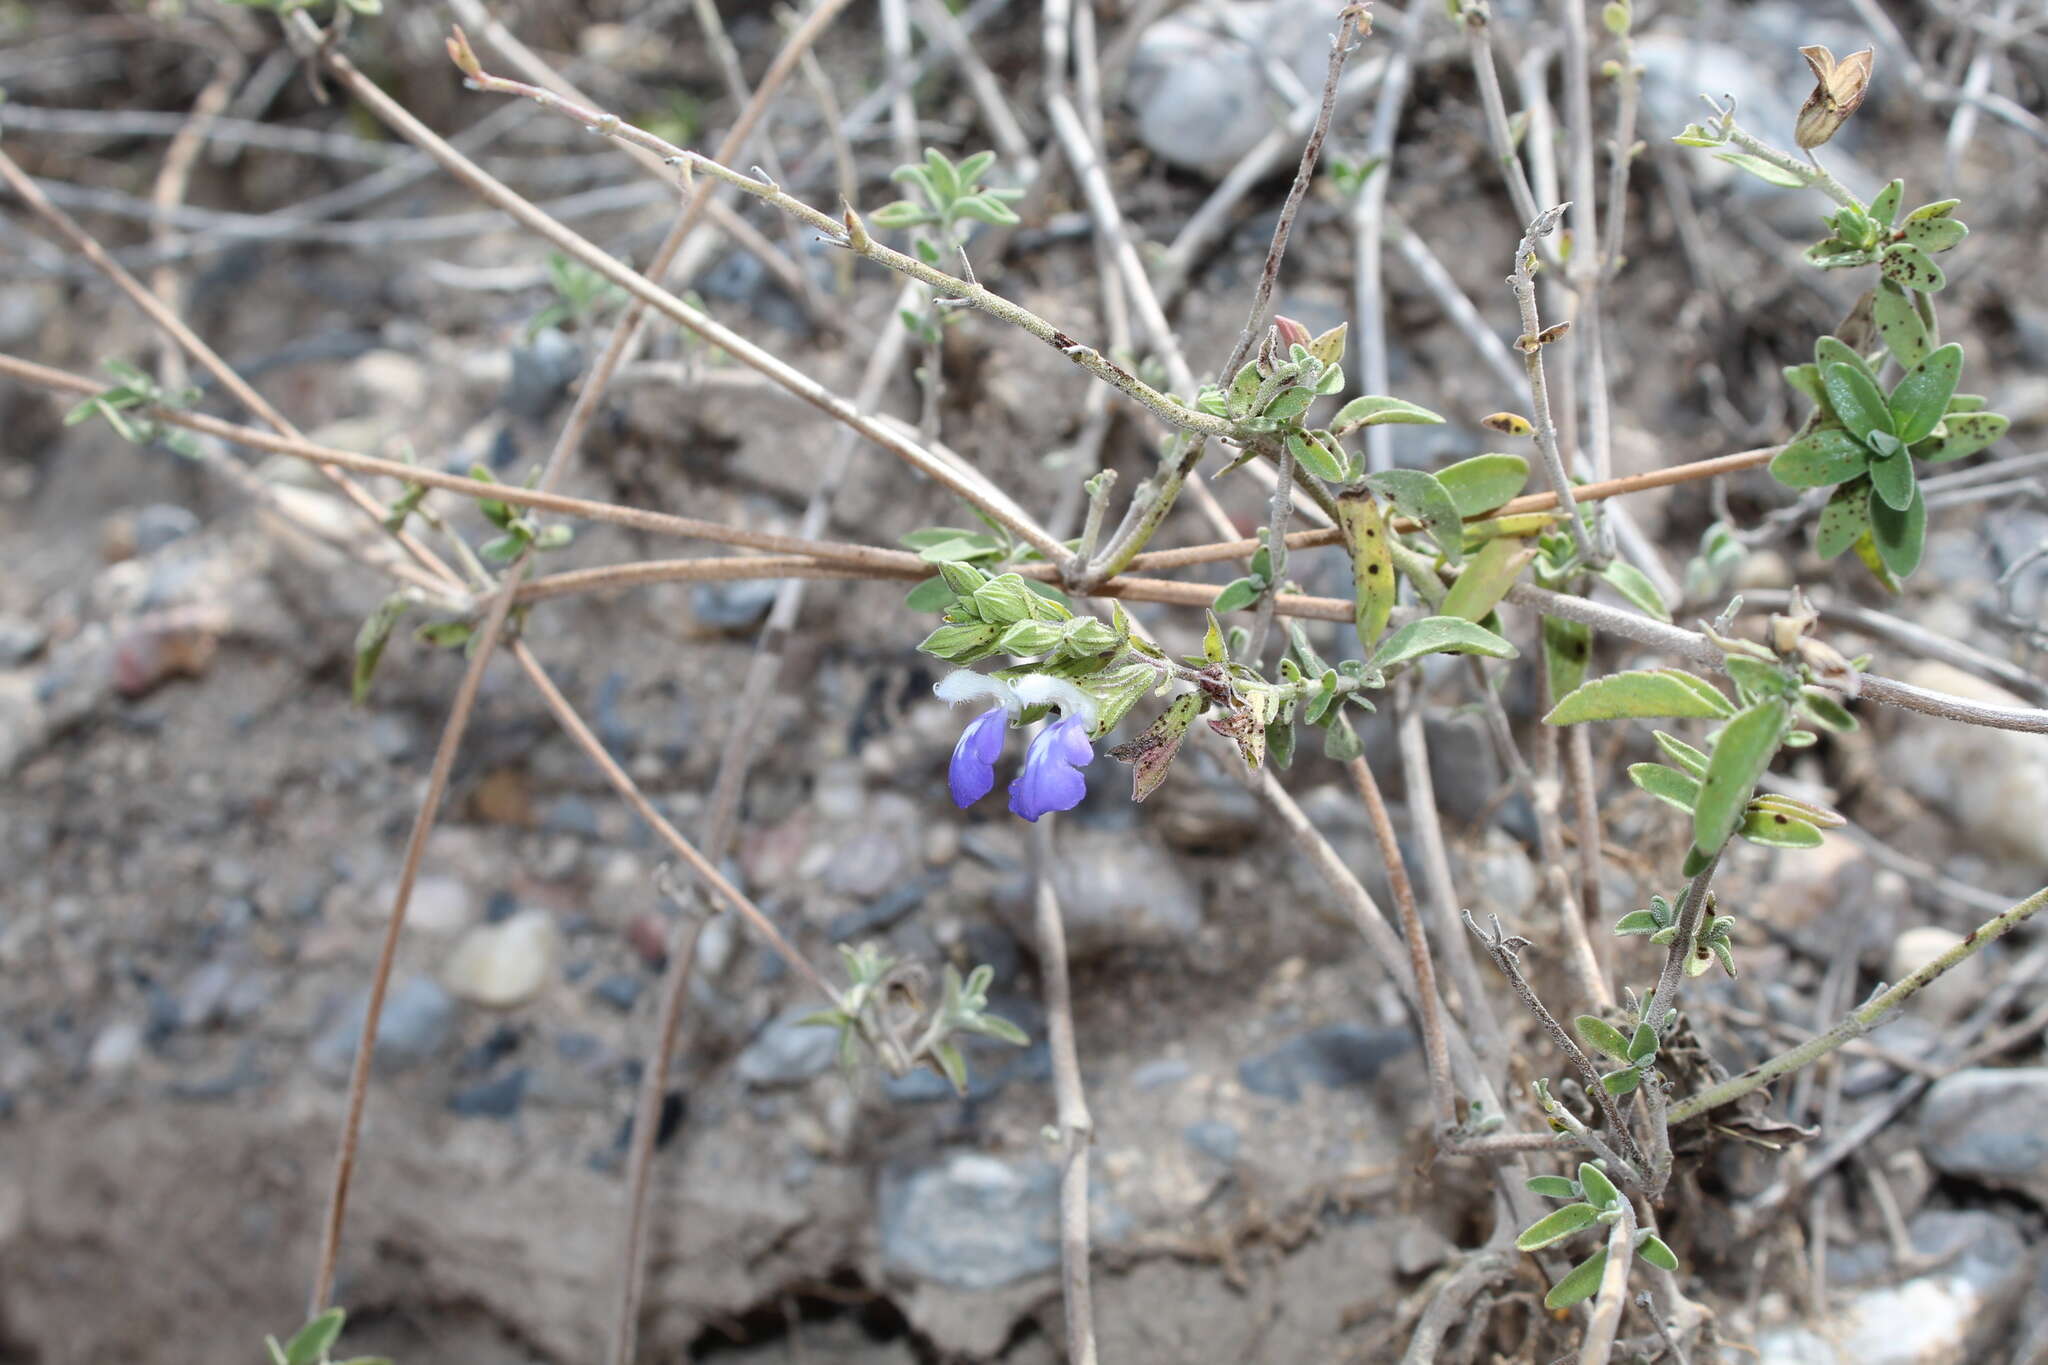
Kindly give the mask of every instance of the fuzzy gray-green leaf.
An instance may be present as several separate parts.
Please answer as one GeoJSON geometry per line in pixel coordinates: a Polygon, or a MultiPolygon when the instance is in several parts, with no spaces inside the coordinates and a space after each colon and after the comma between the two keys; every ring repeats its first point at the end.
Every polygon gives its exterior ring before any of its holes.
{"type": "Polygon", "coordinates": [[[1748,801],[1760,776],[1766,771],[1783,737],[1788,706],[1776,697],[1763,699],[1738,713],[1723,728],[1713,750],[1694,811],[1694,847],[1707,856],[1722,847],[1741,822],[1748,801]]]}
{"type": "Polygon", "coordinates": [[[1595,679],[1560,699],[1544,720],[1546,724],[1563,725],[1608,719],[1680,717],[1719,718],[1732,714],[1732,707],[1714,687],[1677,669],[1630,670],[1595,679]]]}
{"type": "Polygon", "coordinates": [[[1844,363],[1834,362],[1823,366],[1823,382],[1832,408],[1845,427],[1858,439],[1867,442],[1873,431],[1892,432],[1890,412],[1884,396],[1865,370],[1844,363]]]}
{"type": "Polygon", "coordinates": [[[1471,457],[1436,472],[1436,478],[1449,494],[1462,517],[1472,517],[1499,507],[1516,497],[1527,484],[1530,471],[1527,459],[1513,454],[1493,452],[1471,457]]]}
{"type": "Polygon", "coordinates": [[[1656,763],[1644,762],[1630,765],[1627,771],[1631,781],[1647,793],[1690,814],[1697,804],[1700,784],[1698,780],[1677,769],[1656,763]]]}
{"type": "Polygon", "coordinates": [[[1910,575],[1920,562],[1924,548],[1927,515],[1924,495],[1916,485],[1909,501],[1903,509],[1897,509],[1881,501],[1873,501],[1870,507],[1870,531],[1884,566],[1900,578],[1910,575]]]}
{"type": "Polygon", "coordinates": [[[1868,479],[1858,478],[1838,486],[1816,521],[1814,537],[1814,549],[1823,560],[1831,560],[1852,546],[1870,527],[1871,488],[1868,479]]]}
{"type": "Polygon", "coordinates": [[[1371,476],[1366,484],[1387,497],[1399,511],[1420,521],[1446,561],[1455,566],[1463,563],[1464,556],[1462,519],[1456,503],[1435,475],[1420,470],[1393,469],[1371,476]]]}
{"type": "Polygon", "coordinates": [[[1538,1250],[1570,1237],[1598,1222],[1598,1209],[1589,1203],[1582,1202],[1568,1205],[1553,1211],[1523,1231],[1516,1239],[1517,1248],[1524,1251],[1538,1250]]]}
{"type": "Polygon", "coordinates": [[[1431,616],[1412,622],[1396,631],[1381,643],[1371,659],[1372,667],[1383,670],[1430,653],[1466,653],[1506,659],[1518,656],[1514,646],[1494,633],[1472,622],[1448,616],[1431,616]]]}
{"type": "Polygon", "coordinates": [[[1963,360],[1963,347],[1951,342],[1927,353],[1902,377],[1892,391],[1888,404],[1894,431],[1900,440],[1909,445],[1928,437],[1942,420],[1959,378],[1963,360]]]}

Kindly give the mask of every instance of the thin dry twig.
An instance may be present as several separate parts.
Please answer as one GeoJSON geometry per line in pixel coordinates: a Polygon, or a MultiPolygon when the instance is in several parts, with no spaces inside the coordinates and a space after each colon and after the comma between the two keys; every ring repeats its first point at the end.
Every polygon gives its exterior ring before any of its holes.
{"type": "Polygon", "coordinates": [[[1613,1350],[1615,1337],[1628,1301],[1627,1285],[1636,1223],[1632,1202],[1626,1195],[1615,1203],[1620,1215],[1610,1229],[1601,1283],[1579,1356],[1579,1365],[1606,1365],[1613,1350]]]}
{"type": "Polygon", "coordinates": [[[1057,1145],[1061,1169],[1060,1228],[1068,1360],[1075,1365],[1096,1365],[1090,1267],[1089,1149],[1094,1135],[1078,1062],[1062,911],[1050,877],[1053,860],[1053,820],[1045,817],[1034,828],[1035,921],[1057,1112],[1057,1145]]]}

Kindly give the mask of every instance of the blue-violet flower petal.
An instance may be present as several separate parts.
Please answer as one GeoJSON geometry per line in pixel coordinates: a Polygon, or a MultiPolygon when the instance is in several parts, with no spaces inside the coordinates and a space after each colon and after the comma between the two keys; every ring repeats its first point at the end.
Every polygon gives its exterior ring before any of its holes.
{"type": "Polygon", "coordinates": [[[956,805],[965,808],[989,793],[995,782],[993,765],[1003,749],[1009,718],[1005,707],[999,704],[974,718],[965,729],[955,747],[949,766],[949,790],[956,805]]]}
{"type": "Polygon", "coordinates": [[[1079,769],[1094,757],[1083,717],[1069,715],[1050,723],[1030,742],[1021,772],[1008,789],[1010,811],[1032,822],[1049,812],[1072,810],[1086,795],[1085,775],[1079,769]]]}

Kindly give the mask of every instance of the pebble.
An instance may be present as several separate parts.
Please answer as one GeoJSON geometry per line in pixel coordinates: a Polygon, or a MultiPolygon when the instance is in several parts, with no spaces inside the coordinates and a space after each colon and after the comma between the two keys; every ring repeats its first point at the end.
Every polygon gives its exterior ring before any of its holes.
{"type": "Polygon", "coordinates": [[[1162,1058],[1140,1065],[1131,1075],[1130,1082],[1133,1088],[1141,1092],[1171,1088],[1179,1085],[1193,1076],[1194,1068],[1187,1061],[1176,1058],[1162,1058]]]}
{"type": "Polygon", "coordinates": [[[543,419],[565,395],[568,387],[582,369],[582,350],[559,329],[549,327],[541,330],[530,343],[512,350],[510,376],[499,401],[500,408],[517,416],[533,420],[543,419]]]}
{"type": "Polygon", "coordinates": [[[500,923],[473,926],[461,937],[442,968],[442,980],[459,999],[492,1008],[511,1008],[534,1000],[548,980],[557,951],[558,938],[551,914],[543,909],[527,909],[500,923]]]}
{"type": "Polygon", "coordinates": [[[1045,1160],[1011,1161],[971,1152],[953,1152],[921,1166],[884,1172],[880,1196],[880,1240],[883,1257],[894,1269],[958,1289],[988,1290],[1054,1269],[1058,1264],[1058,1169],[1045,1160]]]}
{"type": "Polygon", "coordinates": [[[1355,1024],[1338,1024],[1307,1032],[1269,1051],[1241,1062],[1238,1069],[1240,1083],[1251,1092],[1295,1102],[1301,1098],[1303,1087],[1309,1083],[1333,1089],[1372,1082],[1385,1063],[1415,1047],[1415,1035],[1404,1029],[1387,1029],[1355,1024]]]}
{"type": "MultiPolygon", "coordinates": [[[[1918,992],[1905,1008],[1934,1021],[1952,1021],[1968,1011],[1983,997],[1988,967],[1981,953],[1964,959],[1918,992]]],[[[1897,982],[1927,963],[1962,944],[1964,936],[1941,926],[1926,925],[1909,928],[1896,936],[1890,950],[1886,980],[1897,982]]]]}
{"type": "MultiPolygon", "coordinates": [[[[1912,716],[1892,744],[1885,764],[1915,795],[1947,814],[1979,851],[2006,856],[2031,871],[2048,865],[2048,736],[1944,722],[1930,717],[1912,716]]],[[[1977,701],[2010,707],[2026,707],[2023,699],[1947,664],[1923,660],[1904,670],[1903,681],[1977,701]]]]}
{"type": "MultiPolygon", "coordinates": [[[[452,936],[467,928],[476,917],[476,901],[467,883],[456,877],[444,875],[427,875],[416,878],[405,918],[407,929],[438,937],[452,936]]],[[[381,920],[396,897],[396,883],[381,887],[372,905],[381,920]]]]}
{"type": "Polygon", "coordinates": [[[1976,1068],[1954,1073],[1936,1082],[1922,1102],[1919,1124],[1919,1142],[1930,1163],[1945,1173],[2020,1192],[2039,1204],[2048,1205],[2048,1067],[1976,1068]]]}
{"type": "Polygon", "coordinates": [[[1061,855],[1052,876],[1065,918],[1070,953],[1076,960],[1123,947],[1163,945],[1190,941],[1203,927],[1202,903],[1196,889],[1175,860],[1158,845],[1138,837],[1070,827],[1063,833],[1061,855]]]}
{"type": "Polygon", "coordinates": [[[1294,73],[1307,97],[1320,92],[1326,70],[1333,9],[1317,0],[1225,0],[1221,3],[1194,6],[1153,23],[1139,39],[1128,68],[1124,100],[1134,115],[1138,138],[1159,158],[1214,179],[1221,178],[1278,125],[1276,99],[1268,87],[1262,64],[1271,59],[1294,73]]]}
{"type": "MultiPolygon", "coordinates": [[[[414,976],[395,983],[388,993],[377,1028],[375,1062],[379,1071],[397,1071],[419,1064],[440,1050],[450,1040],[456,1020],[457,1003],[438,983],[426,976],[414,976]]],[[[317,1071],[335,1081],[348,1077],[368,1008],[369,987],[362,987],[318,1034],[309,1048],[310,1061],[317,1071]]]]}
{"type": "Polygon", "coordinates": [[[1182,1131],[1183,1141],[1193,1150],[1227,1167],[1234,1164],[1241,1144],[1241,1134],[1235,1126],[1220,1120],[1202,1120],[1185,1126],[1182,1131]]]}
{"type": "Polygon", "coordinates": [[[777,595],[779,584],[771,579],[702,582],[692,586],[690,598],[693,615],[700,625],[723,630],[745,630],[753,627],[766,617],[777,595]]]}
{"type": "Polygon", "coordinates": [[[157,503],[143,507],[134,516],[131,530],[134,553],[139,557],[148,555],[198,531],[201,524],[199,518],[189,509],[173,504],[157,503]]]}
{"type": "Polygon", "coordinates": [[[799,1084],[823,1073],[833,1067],[838,1055],[838,1031],[831,1027],[800,1022],[818,1011],[810,1005],[787,1009],[764,1026],[740,1054],[735,1069],[742,1080],[757,1088],[799,1084]]]}
{"type": "Polygon", "coordinates": [[[592,993],[595,998],[623,1013],[630,1012],[639,998],[643,986],[642,979],[634,974],[621,972],[606,976],[593,987],[592,993]]]}
{"type": "Polygon", "coordinates": [[[2004,1358],[2001,1348],[2010,1346],[2010,1323],[2019,1299],[2033,1277],[2034,1256],[2013,1224],[1989,1212],[1930,1210],[1915,1216],[1907,1229],[1915,1252],[1934,1262],[1934,1270],[1893,1284],[1889,1247],[1879,1244],[1849,1249],[1829,1258],[1836,1283],[1866,1285],[1815,1332],[1804,1327],[1775,1329],[1758,1335],[1758,1358],[1767,1365],[1910,1365],[2004,1358]]]}
{"type": "Polygon", "coordinates": [[[516,1115],[525,1096],[530,1078],[529,1068],[517,1067],[500,1076],[455,1090],[448,1096],[448,1108],[458,1116],[509,1119],[516,1115]]]}
{"type": "Polygon", "coordinates": [[[141,1054],[145,1031],[143,1023],[124,1018],[110,1023],[98,1034],[89,1051],[86,1064],[93,1075],[104,1078],[121,1075],[132,1067],[141,1054]]]}
{"type": "Polygon", "coordinates": [[[235,983],[235,969],[226,962],[216,961],[204,964],[187,977],[177,996],[176,1011],[179,1026],[186,1028],[198,1028],[206,1026],[225,1013],[225,1007],[230,990],[235,983]]]}
{"type": "Polygon", "coordinates": [[[0,616],[0,668],[12,668],[28,663],[43,649],[48,634],[41,625],[28,619],[10,616],[0,616]]]}

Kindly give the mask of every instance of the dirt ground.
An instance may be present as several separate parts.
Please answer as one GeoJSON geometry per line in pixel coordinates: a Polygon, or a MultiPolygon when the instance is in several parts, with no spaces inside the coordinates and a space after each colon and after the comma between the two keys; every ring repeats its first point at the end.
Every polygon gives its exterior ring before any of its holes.
{"type": "MultiPolygon", "coordinates": [[[[349,704],[352,641],[386,584],[174,454],[61,420],[68,402],[9,381],[0,403],[0,1363],[241,1359],[296,1325],[312,1270],[354,1033],[409,827],[463,659],[398,632],[363,707],[349,704]]],[[[1046,1125],[1054,1118],[1020,823],[943,798],[954,728],[899,585],[813,582],[775,684],[728,868],[816,964],[869,937],[921,962],[995,965],[997,1002],[1033,1045],[976,1051],[966,1099],[928,1077],[846,1079],[793,1020],[821,1004],[730,924],[709,933],[658,1157],[642,1360],[1048,1363],[1063,1357],[1046,1125]]],[[[1079,1046],[1094,1117],[1101,1359],[1117,1363],[1396,1359],[1418,1305],[1493,1216],[1479,1167],[1430,1161],[1422,1059],[1389,979],[1245,789],[1204,749],[1140,809],[1107,759],[1063,832],[1079,1046]]],[[[628,1119],[655,1025],[664,853],[509,665],[488,672],[402,944],[336,1288],[352,1350],[410,1362],[598,1359],[615,1312],[628,1119]],[[447,984],[459,944],[511,923],[540,925],[541,975],[497,1009],[447,984]]],[[[529,333],[550,301],[547,248],[431,174],[353,209],[358,240],[326,240],[309,224],[257,241],[196,220],[172,272],[187,321],[317,442],[518,480],[544,458],[601,323],[529,333]]],[[[1817,1001],[1863,999],[1911,927],[1966,928],[2042,880],[2025,795],[1981,820],[1969,794],[1897,774],[2029,773],[2038,753],[1926,738],[1927,717],[1888,713],[1789,766],[1826,789],[1857,827],[1817,855],[1741,851],[1721,886],[1742,922],[1744,977],[1702,987],[1699,1031],[1736,1070],[1813,1029],[1817,1001]]],[[[1794,1361],[1787,1330],[1853,1338],[1878,1289],[1935,1280],[1969,1322],[1939,1359],[2020,1359],[2048,1325],[2035,1186],[1935,1169],[1910,1107],[1834,1178],[1750,1228],[1730,1213],[1785,1175],[1790,1154],[1724,1143],[1674,1197],[1666,1230],[1729,1350],[1794,1361]],[[2011,1253],[1915,1279],[1873,1249],[1949,1235],[2011,1253]],[[1815,1246],[1836,1248],[1828,1293],[1815,1296],[1815,1246]]],[[[1707,171],[1651,98],[1611,325],[1618,467],[1625,473],[1781,440],[1797,419],[1778,377],[1854,300],[1847,284],[1802,265],[1814,203],[1707,171]]],[[[238,120],[338,135],[329,155],[219,142],[199,150],[183,202],[219,214],[288,214],[393,162],[398,144],[363,111],[318,102],[261,13],[188,4],[0,7],[0,79],[11,109],[184,112],[231,65],[238,120]]],[[[639,587],[534,611],[524,634],[606,745],[683,831],[698,831],[773,584],[639,587]]],[[[1879,93],[1838,149],[1845,177],[1890,167],[1966,201],[1943,314],[2023,454],[2048,428],[2043,148],[1990,117],[1951,150],[1954,113],[1881,60],[1879,93]]],[[[564,491],[762,529],[794,532],[837,434],[832,422],[664,327],[648,354],[689,367],[692,386],[641,382],[610,399],[564,491]]],[[[1390,201],[1504,336],[1515,225],[1485,145],[1469,68],[1432,0],[1395,157],[1390,201]]],[[[1756,592],[1815,582],[2048,677],[1999,602],[1995,579],[2048,530],[2041,482],[1936,512],[1926,569],[1897,601],[1791,538],[1757,546],[1735,583],[1756,592]]],[[[947,330],[942,435],[1028,507],[1071,506],[1086,381],[1052,351],[977,315],[947,330]]],[[[685,4],[523,2],[495,12],[610,106],[715,146],[737,108],[685,4]]],[[[447,7],[394,4],[350,38],[355,59],[438,130],[490,128],[484,160],[539,201],[650,183],[630,162],[566,123],[465,92],[438,53],[447,7]]],[[[689,282],[712,313],[841,393],[852,393],[897,283],[796,238],[824,305],[814,313],[722,239],[689,282]]],[[[155,370],[163,349],[147,322],[0,198],[0,351],[86,374],[110,357],[155,370]]],[[[1466,904],[1514,919],[1541,915],[1527,814],[1446,672],[1433,774],[1466,904]]],[[[16,123],[0,108],[0,144],[111,247],[140,252],[164,137],[111,124],[16,123]]],[[[1508,405],[1428,289],[1388,252],[1394,391],[1453,417],[1397,447],[1428,465],[1487,448],[1476,417],[1508,405]]],[[[1079,337],[1107,334],[1085,205],[1065,172],[979,276],[1079,337]]],[[[1638,5],[1659,59],[1720,78],[1706,49],[1750,53],[1796,106],[1804,77],[1783,30],[1860,31],[1855,5],[1638,5]]],[[[1229,352],[1284,190],[1284,175],[1245,197],[1173,312],[1197,370],[1229,352]]],[[[1605,752],[1606,903],[1617,914],[1665,887],[1685,837],[1620,771],[1637,753],[1617,736],[1605,752]]],[[[1170,242],[1213,183],[1150,152],[1112,86],[1106,167],[1141,244],[1170,242]]],[[[882,452],[860,451],[824,534],[878,545],[965,513],[882,452]]],[[[1304,208],[1277,305],[1317,330],[1349,315],[1353,263],[1343,204],[1319,191],[1304,208]]],[[[995,4],[973,39],[1040,146],[1038,7],[995,4]]],[[[1386,876],[1338,766],[1304,753],[1286,782],[1376,895],[1386,876]]],[[[821,205],[837,194],[818,103],[797,81],[768,125],[788,189],[821,205]]],[[[1864,1052],[1775,1112],[1841,1132],[1909,1075],[1864,1052]]],[[[885,74],[875,7],[855,4],[818,52],[843,110],[885,74]]],[[[1718,510],[1697,484],[1633,501],[1644,529],[1681,574],[1718,510]]],[[[915,88],[922,140],[962,154],[989,141],[965,84],[946,66],[915,88]]],[[[669,220],[668,199],[647,194],[577,218],[579,232],[642,262],[669,220]]],[[[1532,1268],[1496,1308],[1490,1350],[1521,1360],[1549,1341],[1532,1268]]],[[[551,568],[696,553],[641,533],[588,525],[551,568]]],[[[349,508],[283,458],[253,464],[306,519],[350,529],[349,508]]],[[[1891,5],[1918,51],[1968,65],[1950,5],[1891,5]]],[[[2015,101],[2040,116],[2048,43],[2039,26],[2002,50],[2015,101]]],[[[853,137],[865,205],[892,198],[886,116],[853,137]]],[[[1157,434],[1119,407],[1103,457],[1136,484],[1157,434]]],[[[779,41],[766,6],[723,7],[754,79],[779,41]]],[[[1745,527],[1790,498],[1756,472],[1721,490],[1745,527]]],[[[1897,1053],[1930,1056],[1952,1016],[1926,1015],[1879,1036],[1897,1053]]],[[[1410,828],[1389,725],[1368,717],[1366,742],[1410,828]]],[[[1264,519],[1262,490],[1233,475],[1217,493],[1246,532],[1264,519]]],[[[1295,566],[1310,592],[1345,592],[1342,559],[1320,550],[1295,566]]],[[[2025,938],[1975,964],[1978,999],[2033,951],[2025,938]]],[[[1506,50],[1541,45],[1547,21],[1500,3],[1506,50]]],[[[1370,102],[1339,117],[1331,150],[1356,158],[1371,132],[1370,102]]],[[[908,361],[879,407],[916,421],[920,391],[908,361]]],[[[1193,649],[1202,622],[1164,607],[1142,619],[1193,649]]],[[[1914,651],[1842,632],[1904,677],[1914,651]]],[[[434,502],[472,543],[489,531],[466,503],[434,502]]],[[[2012,599],[2038,623],[2048,597],[2037,571],[2012,599]]],[[[241,421],[236,404],[205,383],[200,410],[241,421]]],[[[1138,5],[1100,10],[1107,45],[1138,5]]],[[[1160,544],[1207,538],[1190,514],[1160,544]]],[[[2039,1063],[2034,1035],[1995,1062],[2039,1063]]]]}

